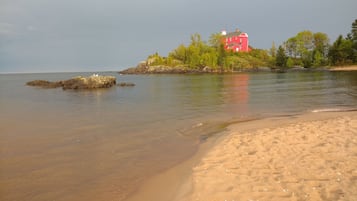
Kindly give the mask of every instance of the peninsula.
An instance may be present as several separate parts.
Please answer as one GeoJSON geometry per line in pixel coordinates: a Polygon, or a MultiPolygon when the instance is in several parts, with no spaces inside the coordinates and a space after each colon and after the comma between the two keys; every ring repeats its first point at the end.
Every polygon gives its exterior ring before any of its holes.
{"type": "MultiPolygon", "coordinates": [[[[285,41],[277,48],[273,42],[271,48],[267,50],[255,48],[249,45],[248,34],[238,30],[228,33],[224,31],[212,34],[208,41],[203,41],[200,34],[192,34],[189,46],[181,44],[166,56],[162,56],[157,53],[148,56],[146,60],[141,62],[135,67],[120,71],[121,74],[142,74],[165,73],[225,73],[246,71],[269,70],[284,72],[294,69],[334,69],[335,66],[349,66],[357,64],[357,19],[352,24],[352,30],[344,38],[341,34],[333,44],[329,44],[330,40],[327,34],[320,32],[314,32],[307,30],[302,31],[291,37],[285,41]]],[[[352,68],[343,68],[345,70],[352,68]]]]}

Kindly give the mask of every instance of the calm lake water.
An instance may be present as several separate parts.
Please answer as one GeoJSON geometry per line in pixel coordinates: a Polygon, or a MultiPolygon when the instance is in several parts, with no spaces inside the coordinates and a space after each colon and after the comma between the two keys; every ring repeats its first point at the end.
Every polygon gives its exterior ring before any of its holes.
{"type": "Polygon", "coordinates": [[[25,86],[25,82],[37,79],[56,80],[67,79],[79,75],[91,75],[92,73],[10,74],[0,76],[0,201],[32,201],[123,200],[147,178],[181,162],[194,154],[200,142],[210,135],[219,132],[227,122],[243,120],[247,118],[261,118],[277,115],[288,115],[302,113],[320,109],[355,109],[357,105],[357,72],[296,72],[283,74],[267,73],[246,73],[227,75],[121,75],[115,73],[98,73],[104,75],[112,75],[117,77],[117,82],[134,82],[137,86],[124,88],[116,87],[109,89],[90,91],[77,91],[57,89],[43,89],[25,86]]]}

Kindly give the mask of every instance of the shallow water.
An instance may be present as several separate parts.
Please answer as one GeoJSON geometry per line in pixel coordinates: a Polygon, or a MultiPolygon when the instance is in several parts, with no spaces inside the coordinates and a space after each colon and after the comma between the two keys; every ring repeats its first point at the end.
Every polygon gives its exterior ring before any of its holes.
{"type": "Polygon", "coordinates": [[[222,130],[228,123],[275,115],[287,115],[312,111],[330,109],[336,110],[356,108],[357,103],[357,72],[297,72],[282,74],[267,73],[220,75],[121,75],[114,73],[99,73],[116,76],[118,82],[134,82],[136,87],[114,87],[110,89],[90,91],[76,91],[57,89],[42,89],[24,86],[25,82],[36,79],[59,80],[79,75],[90,75],[91,73],[10,74],[0,76],[0,200],[37,200],[123,200],[148,177],[176,164],[186,159],[193,154],[202,140],[222,130]]]}

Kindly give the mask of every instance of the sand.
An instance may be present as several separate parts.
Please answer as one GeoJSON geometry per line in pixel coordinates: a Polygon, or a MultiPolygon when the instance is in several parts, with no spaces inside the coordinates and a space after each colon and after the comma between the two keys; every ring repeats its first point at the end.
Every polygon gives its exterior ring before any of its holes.
{"type": "Polygon", "coordinates": [[[180,196],[175,200],[206,201],[284,201],[307,200],[320,201],[357,200],[357,112],[351,112],[346,113],[320,114],[318,119],[305,116],[301,118],[285,118],[285,121],[274,119],[260,123],[264,124],[258,129],[256,125],[246,126],[244,130],[241,124],[232,127],[230,133],[206,153],[192,169],[191,177],[189,177],[190,185],[186,185],[179,192],[180,196]]]}
{"type": "Polygon", "coordinates": [[[339,66],[333,67],[329,70],[332,71],[353,71],[357,70],[357,65],[354,65],[350,66],[339,66]]]}

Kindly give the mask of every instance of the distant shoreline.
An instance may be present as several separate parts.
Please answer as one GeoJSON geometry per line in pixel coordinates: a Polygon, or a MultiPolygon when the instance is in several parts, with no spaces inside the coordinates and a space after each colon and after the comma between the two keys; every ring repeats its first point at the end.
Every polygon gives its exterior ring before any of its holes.
{"type": "Polygon", "coordinates": [[[357,65],[353,65],[349,66],[335,66],[330,69],[330,71],[357,71],[357,65]]]}
{"type": "MultiPolygon", "coordinates": [[[[37,72],[39,71],[33,72],[0,72],[0,75],[26,74],[41,74],[64,73],[78,73],[76,74],[85,73],[98,73],[102,72],[109,73],[130,74],[134,74],[138,75],[143,74],[226,74],[246,72],[275,72],[274,70],[268,67],[247,68],[240,71],[226,72],[210,72],[206,71],[194,70],[178,71],[177,69],[172,71],[166,71],[156,72],[154,71],[150,72],[142,71],[137,72],[135,71],[136,67],[132,67],[122,70],[118,71],[114,70],[106,71],[97,70],[85,71],[62,71],[64,72],[58,71],[51,71],[37,72]]],[[[319,71],[323,70],[330,71],[357,71],[357,65],[351,65],[349,66],[335,66],[315,68],[308,68],[298,67],[290,68],[289,67],[288,72],[293,71],[319,71]]],[[[171,68],[175,69],[174,67],[171,68]]]]}
{"type": "MultiPolygon", "coordinates": [[[[277,72],[278,74],[281,70],[267,67],[243,68],[239,70],[233,71],[225,71],[213,70],[208,67],[201,70],[195,69],[190,69],[186,67],[182,67],[158,66],[136,66],[138,67],[133,67],[117,72],[120,74],[128,75],[133,74],[133,75],[154,74],[226,74],[239,73],[262,72],[277,72]]],[[[292,72],[321,71],[357,71],[357,65],[352,65],[348,66],[331,66],[312,68],[296,67],[288,68],[283,72],[292,72]]]]}

